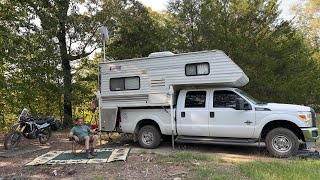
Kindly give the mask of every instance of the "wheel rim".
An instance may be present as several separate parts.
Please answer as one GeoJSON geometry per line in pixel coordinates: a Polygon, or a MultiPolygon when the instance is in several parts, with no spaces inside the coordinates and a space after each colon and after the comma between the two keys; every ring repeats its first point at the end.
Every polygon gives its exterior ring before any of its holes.
{"type": "Polygon", "coordinates": [[[49,134],[48,130],[44,130],[41,134],[41,137],[40,137],[42,141],[47,141],[49,138],[49,134]]]}
{"type": "Polygon", "coordinates": [[[152,133],[153,132],[143,132],[142,135],[142,142],[147,145],[151,145],[153,143],[154,137],[152,133]]]}
{"type": "Polygon", "coordinates": [[[15,147],[19,140],[19,134],[15,133],[11,135],[10,139],[7,143],[7,146],[11,147],[15,147]]]}
{"type": "Polygon", "coordinates": [[[275,136],[272,140],[272,146],[276,151],[281,152],[286,152],[290,151],[291,147],[292,147],[292,143],[290,139],[286,136],[282,135],[277,135],[279,136],[275,136]]]}

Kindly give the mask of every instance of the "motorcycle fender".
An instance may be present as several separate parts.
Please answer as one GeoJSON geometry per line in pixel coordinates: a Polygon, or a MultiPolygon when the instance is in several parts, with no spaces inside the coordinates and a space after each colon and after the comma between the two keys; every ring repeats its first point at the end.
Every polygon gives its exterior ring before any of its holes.
{"type": "MultiPolygon", "coordinates": [[[[22,128],[18,131],[22,133],[26,127],[26,125],[22,127],[22,128]]],[[[19,127],[21,127],[20,125],[19,127]]]]}

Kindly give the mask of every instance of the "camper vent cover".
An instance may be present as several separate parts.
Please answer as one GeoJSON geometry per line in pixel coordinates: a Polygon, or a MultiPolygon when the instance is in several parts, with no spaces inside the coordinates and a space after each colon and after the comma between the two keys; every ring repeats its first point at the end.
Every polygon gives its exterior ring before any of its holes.
{"type": "Polygon", "coordinates": [[[160,88],[166,87],[165,79],[163,78],[159,79],[151,79],[150,86],[150,87],[155,89],[160,88]]]}
{"type": "Polygon", "coordinates": [[[171,56],[175,54],[169,51],[164,51],[162,52],[156,52],[152,53],[147,57],[158,57],[171,56]]]}

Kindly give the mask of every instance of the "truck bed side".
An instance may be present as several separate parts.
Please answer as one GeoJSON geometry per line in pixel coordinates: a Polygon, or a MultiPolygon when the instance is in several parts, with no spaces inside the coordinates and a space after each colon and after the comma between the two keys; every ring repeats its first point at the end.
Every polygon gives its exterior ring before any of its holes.
{"type": "MultiPolygon", "coordinates": [[[[121,109],[121,116],[120,127],[123,133],[134,133],[135,129],[136,128],[138,123],[142,120],[147,120],[154,121],[158,124],[161,131],[161,134],[167,135],[171,135],[171,118],[170,109],[168,108],[163,109],[165,108],[158,107],[160,108],[142,109],[131,109],[133,108],[127,109],[121,109]]],[[[176,125],[175,120],[174,121],[174,132],[176,132],[176,125]]],[[[174,111],[174,119],[175,119],[175,109],[174,111]]]]}

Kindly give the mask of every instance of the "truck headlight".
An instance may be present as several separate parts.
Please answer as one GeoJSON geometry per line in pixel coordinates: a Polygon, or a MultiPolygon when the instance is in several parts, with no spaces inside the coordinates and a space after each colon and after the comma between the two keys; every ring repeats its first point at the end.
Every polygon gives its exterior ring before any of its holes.
{"type": "Polygon", "coordinates": [[[312,126],[312,116],[311,112],[299,112],[299,114],[298,114],[300,119],[304,121],[308,126],[312,126]]]}

